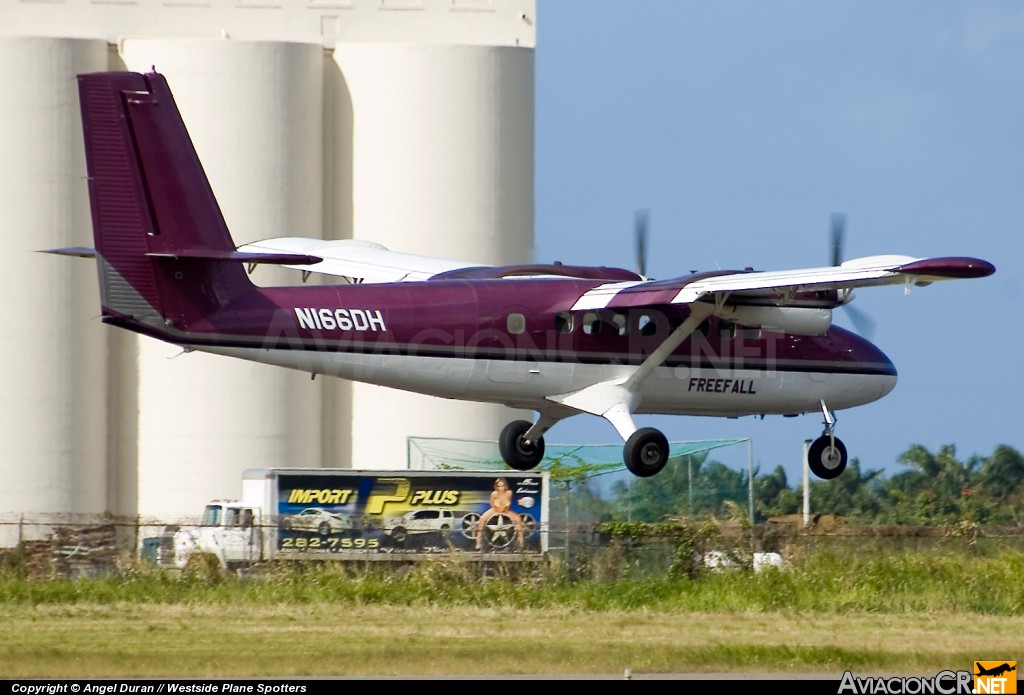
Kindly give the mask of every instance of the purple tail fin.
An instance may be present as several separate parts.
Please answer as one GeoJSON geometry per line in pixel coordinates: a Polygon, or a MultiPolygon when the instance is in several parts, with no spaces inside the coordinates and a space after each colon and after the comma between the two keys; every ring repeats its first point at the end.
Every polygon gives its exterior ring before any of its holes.
{"type": "Polygon", "coordinates": [[[222,214],[163,75],[118,72],[78,76],[95,245],[100,276],[101,298],[104,320],[144,332],[176,333],[254,288],[240,263],[222,214]]]}

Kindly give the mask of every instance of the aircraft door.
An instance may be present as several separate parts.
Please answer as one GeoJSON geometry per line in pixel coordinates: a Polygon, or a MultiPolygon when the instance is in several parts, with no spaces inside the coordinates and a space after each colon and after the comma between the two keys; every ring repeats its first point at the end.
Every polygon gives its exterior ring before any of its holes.
{"type": "Polygon", "coordinates": [[[489,380],[496,383],[525,383],[538,375],[534,363],[542,352],[544,343],[538,341],[538,327],[532,315],[525,307],[518,305],[509,305],[497,314],[493,327],[485,338],[487,342],[489,359],[487,365],[487,375],[489,380]]]}

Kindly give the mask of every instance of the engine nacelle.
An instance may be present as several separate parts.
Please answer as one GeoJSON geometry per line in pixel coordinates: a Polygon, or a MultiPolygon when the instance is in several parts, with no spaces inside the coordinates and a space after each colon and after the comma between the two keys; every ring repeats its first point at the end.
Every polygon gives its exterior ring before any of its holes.
{"type": "Polygon", "coordinates": [[[781,307],[769,306],[725,306],[715,310],[715,315],[742,325],[793,334],[814,336],[823,334],[832,326],[832,309],[819,308],[781,307]]]}

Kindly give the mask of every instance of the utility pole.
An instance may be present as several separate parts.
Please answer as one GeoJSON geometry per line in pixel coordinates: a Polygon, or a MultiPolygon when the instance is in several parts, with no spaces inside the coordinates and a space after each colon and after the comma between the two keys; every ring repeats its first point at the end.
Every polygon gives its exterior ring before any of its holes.
{"type": "Polygon", "coordinates": [[[812,443],[810,439],[806,439],[803,443],[802,469],[803,473],[803,521],[805,528],[810,522],[809,485],[809,467],[808,462],[809,448],[812,443]]]}

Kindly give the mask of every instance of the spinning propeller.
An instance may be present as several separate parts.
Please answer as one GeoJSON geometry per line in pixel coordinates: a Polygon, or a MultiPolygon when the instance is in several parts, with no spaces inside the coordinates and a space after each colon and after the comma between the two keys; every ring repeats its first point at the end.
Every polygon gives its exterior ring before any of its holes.
{"type": "Polygon", "coordinates": [[[645,208],[636,210],[634,225],[636,249],[636,272],[641,276],[646,278],[647,238],[648,234],[649,210],[645,208]]]}
{"type": "MultiPolygon", "coordinates": [[[[875,321],[851,305],[854,296],[853,289],[840,290],[841,305],[847,313],[857,332],[870,340],[873,335],[875,328],[875,321]]],[[[843,248],[845,239],[846,217],[845,213],[833,213],[831,217],[831,265],[835,267],[841,265],[843,261],[843,248]]]]}
{"type": "MultiPolygon", "coordinates": [[[[634,226],[636,261],[636,272],[641,276],[648,279],[647,270],[648,241],[650,214],[649,209],[643,208],[635,210],[634,226]]],[[[840,304],[847,314],[856,331],[870,340],[873,336],[877,323],[863,312],[851,305],[855,295],[852,289],[839,290],[840,304]]],[[[846,214],[836,212],[831,215],[830,229],[831,233],[831,265],[835,267],[842,265],[844,255],[844,246],[846,231],[846,214]]]]}

